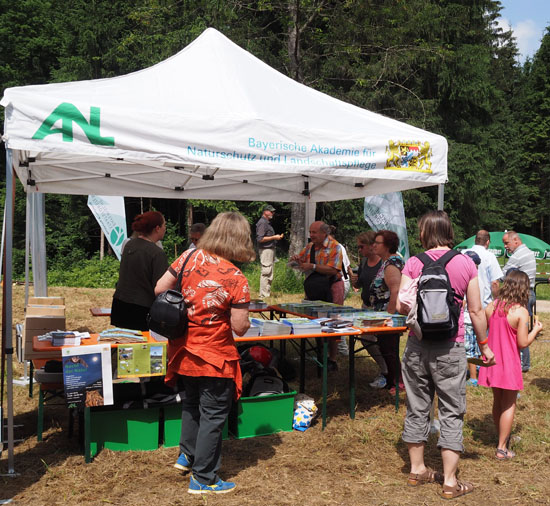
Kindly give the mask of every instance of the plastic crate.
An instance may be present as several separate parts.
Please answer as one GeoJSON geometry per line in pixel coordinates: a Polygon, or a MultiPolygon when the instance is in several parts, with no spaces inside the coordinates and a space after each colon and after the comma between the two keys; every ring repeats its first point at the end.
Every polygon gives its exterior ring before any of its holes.
{"type": "MultiPolygon", "coordinates": [[[[163,407],[164,415],[164,432],[163,443],[164,447],[175,447],[179,445],[181,434],[181,414],[182,410],[181,405],[172,405],[163,407]]],[[[222,432],[222,439],[225,440],[229,438],[228,431],[228,422],[227,419],[222,432]]]]}
{"type": "Polygon", "coordinates": [[[239,439],[272,434],[279,432],[285,432],[292,431],[295,391],[292,392],[255,397],[244,397],[239,400],[233,410],[230,416],[229,427],[231,433],[235,438],[239,439]]]}
{"type": "Polygon", "coordinates": [[[103,447],[115,451],[147,451],[156,450],[159,446],[159,408],[150,408],[148,409],[140,409],[112,410],[104,409],[96,411],[92,409],[90,413],[90,455],[95,456],[103,447]]]}

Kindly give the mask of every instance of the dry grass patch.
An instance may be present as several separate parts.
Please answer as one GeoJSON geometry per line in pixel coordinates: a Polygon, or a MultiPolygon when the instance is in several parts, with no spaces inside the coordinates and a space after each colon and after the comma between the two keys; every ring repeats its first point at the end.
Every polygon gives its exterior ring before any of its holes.
{"type": "MultiPolygon", "coordinates": [[[[78,439],[67,437],[65,408],[47,409],[45,420],[45,440],[36,443],[36,416],[37,396],[29,400],[27,388],[15,387],[16,423],[23,425],[15,431],[22,440],[16,445],[15,466],[18,477],[0,479],[0,499],[14,498],[14,504],[114,505],[127,506],[140,504],[169,505],[294,505],[441,504],[438,485],[427,485],[417,488],[407,487],[408,459],[406,448],[400,438],[405,410],[403,403],[397,413],[389,393],[372,390],[367,384],[375,375],[375,368],[371,359],[361,358],[356,361],[357,375],[356,420],[349,420],[348,373],[346,361],[341,359],[339,372],[329,377],[328,422],[326,430],[322,432],[320,421],[303,433],[295,432],[224,442],[221,474],[224,479],[236,481],[238,488],[234,493],[211,497],[194,497],[187,494],[188,479],[172,467],[177,455],[177,448],[161,448],[152,452],[116,452],[104,450],[87,466],[79,450],[78,439]]],[[[548,504],[550,495],[550,374],[550,315],[543,314],[541,319],[547,328],[532,348],[532,369],[525,377],[525,389],[518,402],[514,433],[522,438],[515,448],[518,455],[513,461],[503,463],[493,459],[496,435],[491,418],[492,394],[483,387],[468,389],[468,408],[465,427],[465,453],[460,464],[460,476],[476,485],[474,493],[461,499],[459,504],[548,504]]],[[[97,331],[108,327],[108,318],[93,318],[88,311],[91,306],[109,307],[113,290],[50,288],[50,295],[63,295],[67,300],[68,327],[97,331]]],[[[306,392],[317,400],[321,398],[320,387],[313,364],[308,362],[306,392]]],[[[428,446],[426,460],[429,465],[441,469],[441,461],[434,436],[428,446]]],[[[23,288],[15,287],[14,321],[23,321],[23,288]]],[[[0,472],[7,472],[7,451],[0,460],[0,472]]],[[[297,300],[297,295],[277,298],[277,302],[297,300]]],[[[23,369],[18,364],[16,377],[23,369]]],[[[359,307],[360,301],[351,299],[359,307]]]]}

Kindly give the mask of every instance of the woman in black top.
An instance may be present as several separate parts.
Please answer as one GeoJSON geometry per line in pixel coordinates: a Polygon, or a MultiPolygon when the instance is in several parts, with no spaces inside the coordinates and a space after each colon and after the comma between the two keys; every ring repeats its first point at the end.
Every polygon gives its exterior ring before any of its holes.
{"type": "Polygon", "coordinates": [[[154,288],[157,282],[166,271],[168,267],[168,261],[165,253],[156,243],[164,238],[166,230],[166,225],[163,215],[157,211],[150,211],[136,216],[132,224],[132,229],[137,235],[132,237],[125,245],[122,254],[118,281],[111,308],[111,324],[118,327],[141,330],[148,330],[146,317],[155,298],[154,288]]]}
{"type": "MultiPolygon", "coordinates": [[[[361,296],[363,303],[363,308],[369,307],[370,303],[370,288],[373,281],[382,264],[381,258],[373,252],[373,246],[376,235],[374,231],[368,231],[360,234],[357,238],[357,243],[361,259],[360,265],[357,274],[352,273],[351,278],[352,286],[357,289],[361,289],[361,296]]],[[[370,335],[362,340],[363,345],[368,352],[380,368],[380,373],[369,385],[374,388],[383,388],[387,386],[388,368],[377,343],[377,339],[375,335],[370,335]]]]}
{"type": "Polygon", "coordinates": [[[381,265],[381,258],[373,252],[373,246],[376,232],[368,231],[360,234],[357,238],[357,243],[360,254],[362,258],[360,264],[357,274],[352,274],[351,279],[353,287],[362,290],[361,296],[364,308],[369,307],[370,287],[372,282],[381,265]]]}

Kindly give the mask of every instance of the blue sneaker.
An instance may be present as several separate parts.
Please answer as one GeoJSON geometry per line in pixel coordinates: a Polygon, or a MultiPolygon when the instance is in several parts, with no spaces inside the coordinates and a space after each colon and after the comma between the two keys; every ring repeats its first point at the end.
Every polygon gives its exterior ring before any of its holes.
{"type": "Polygon", "coordinates": [[[176,463],[174,465],[175,468],[184,471],[190,471],[191,469],[191,463],[187,457],[184,453],[181,453],[178,458],[176,463]]]}
{"type": "Polygon", "coordinates": [[[478,385],[478,381],[477,379],[469,378],[466,383],[468,386],[472,386],[477,387],[478,385]]]}
{"type": "Polygon", "coordinates": [[[200,494],[213,493],[220,494],[230,492],[234,490],[236,486],[234,482],[225,482],[220,479],[219,478],[218,482],[212,485],[205,485],[199,482],[191,475],[188,493],[193,494],[200,494]]]}

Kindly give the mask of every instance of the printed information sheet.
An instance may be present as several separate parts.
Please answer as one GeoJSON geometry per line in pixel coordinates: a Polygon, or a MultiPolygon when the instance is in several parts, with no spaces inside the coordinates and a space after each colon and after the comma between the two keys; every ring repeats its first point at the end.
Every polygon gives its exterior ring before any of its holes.
{"type": "Polygon", "coordinates": [[[127,377],[150,376],[161,376],[166,374],[166,343],[137,343],[135,344],[124,344],[118,346],[117,357],[117,373],[119,378],[127,377]]]}

